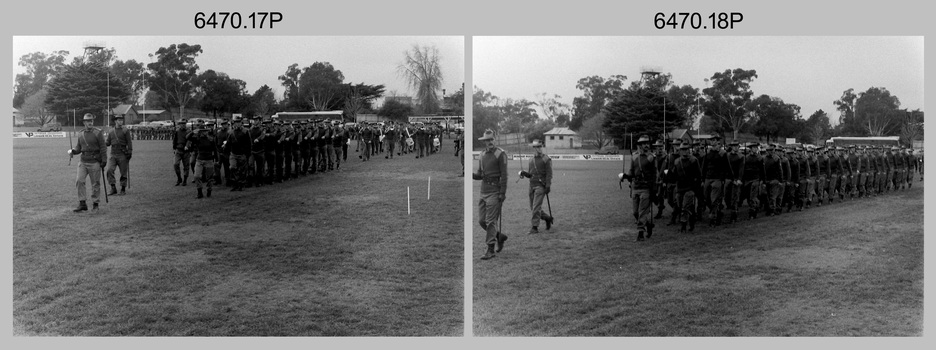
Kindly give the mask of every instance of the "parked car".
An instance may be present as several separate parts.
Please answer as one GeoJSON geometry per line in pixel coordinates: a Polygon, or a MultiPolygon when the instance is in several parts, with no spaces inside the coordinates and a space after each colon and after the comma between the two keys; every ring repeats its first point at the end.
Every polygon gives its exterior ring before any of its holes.
{"type": "Polygon", "coordinates": [[[37,131],[42,132],[59,131],[63,130],[61,128],[61,124],[56,122],[52,122],[41,126],[37,131]]]}

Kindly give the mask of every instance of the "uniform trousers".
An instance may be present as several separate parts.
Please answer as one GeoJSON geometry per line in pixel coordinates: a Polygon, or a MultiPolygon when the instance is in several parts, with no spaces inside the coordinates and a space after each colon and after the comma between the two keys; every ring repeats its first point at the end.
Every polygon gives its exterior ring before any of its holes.
{"type": "Polygon", "coordinates": [[[482,228],[486,230],[486,234],[485,243],[490,246],[496,244],[497,236],[497,223],[500,218],[502,204],[499,198],[499,192],[491,192],[489,193],[481,193],[479,203],[479,223],[482,228]]]}
{"type": "Polygon", "coordinates": [[[194,173],[196,186],[198,189],[202,189],[206,183],[207,188],[211,190],[214,179],[213,173],[214,171],[214,160],[199,160],[197,159],[194,173]]]}
{"type": "Polygon", "coordinates": [[[86,178],[90,177],[92,188],[92,193],[91,198],[94,203],[99,203],[100,189],[100,184],[102,177],[102,169],[100,163],[94,162],[87,163],[83,162],[79,162],[77,170],[76,183],[79,201],[87,201],[86,184],[86,178]]]}
{"type": "Polygon", "coordinates": [[[112,153],[109,158],[107,163],[106,170],[107,181],[112,185],[115,185],[116,179],[114,173],[115,169],[119,167],[120,175],[119,179],[121,187],[125,187],[127,184],[127,177],[129,166],[129,159],[127,159],[126,155],[122,153],[114,154],[112,153]]]}

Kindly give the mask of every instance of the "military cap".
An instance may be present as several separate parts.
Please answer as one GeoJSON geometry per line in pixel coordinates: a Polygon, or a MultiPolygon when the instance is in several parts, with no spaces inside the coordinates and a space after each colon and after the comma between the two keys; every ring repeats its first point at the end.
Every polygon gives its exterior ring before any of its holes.
{"type": "Polygon", "coordinates": [[[123,120],[125,118],[124,115],[121,115],[117,114],[119,115],[115,115],[114,114],[113,119],[119,119],[123,120]]]}
{"type": "Polygon", "coordinates": [[[650,139],[649,136],[645,135],[642,135],[637,141],[638,144],[646,143],[650,143],[650,139]]]}
{"type": "Polygon", "coordinates": [[[729,146],[739,146],[739,142],[735,140],[730,142],[729,141],[729,146]]]}
{"type": "Polygon", "coordinates": [[[680,150],[687,150],[691,149],[691,147],[689,143],[682,143],[679,147],[680,150]]]}
{"type": "Polygon", "coordinates": [[[679,145],[683,143],[681,139],[673,139],[671,140],[667,141],[673,145],[679,145]]]}
{"type": "Polygon", "coordinates": [[[242,122],[242,117],[238,116],[234,116],[232,119],[232,122],[242,122]]]}
{"type": "Polygon", "coordinates": [[[539,139],[535,139],[530,143],[530,147],[538,148],[543,147],[543,144],[541,143],[539,139]]]}
{"type": "Polygon", "coordinates": [[[494,133],[491,129],[487,129],[483,134],[484,135],[477,140],[480,140],[484,141],[487,140],[493,140],[494,138],[494,133]]]}
{"type": "Polygon", "coordinates": [[[653,146],[660,147],[664,146],[664,144],[663,140],[659,139],[655,142],[654,142],[653,146]]]}
{"type": "Polygon", "coordinates": [[[90,113],[86,113],[83,117],[83,121],[92,120],[93,122],[94,118],[94,115],[90,113]]]}

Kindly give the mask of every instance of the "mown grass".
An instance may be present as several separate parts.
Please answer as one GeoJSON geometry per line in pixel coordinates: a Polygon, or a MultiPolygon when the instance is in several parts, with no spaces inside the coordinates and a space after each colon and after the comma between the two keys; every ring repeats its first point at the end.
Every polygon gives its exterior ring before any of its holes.
{"type": "Polygon", "coordinates": [[[14,140],[13,205],[13,333],[17,335],[142,336],[460,336],[463,332],[463,292],[462,177],[457,177],[461,165],[448,152],[417,160],[411,156],[387,161],[381,156],[363,163],[352,152],[340,172],[313,175],[279,184],[234,193],[218,187],[210,199],[195,199],[195,186],[176,187],[168,141],[137,141],[127,196],[112,196],[99,212],[71,213],[77,202],[74,186],[76,159],[67,167],[67,141],[61,140],[14,140]],[[406,215],[406,186],[411,186],[412,215],[406,215]],[[426,200],[427,180],[432,177],[432,199],[426,200]]]}
{"type": "MultiPolygon", "coordinates": [[[[473,224],[473,334],[481,336],[922,336],[923,309],[923,184],[917,181],[912,189],[879,197],[834,204],[769,218],[765,217],[711,229],[701,222],[694,235],[678,234],[675,227],[666,227],[670,212],[669,207],[650,240],[637,243],[627,188],[618,189],[616,175],[622,167],[620,162],[555,161],[551,199],[557,226],[543,234],[529,235],[528,182],[510,180],[502,230],[510,236],[503,251],[490,261],[477,260],[484,252],[484,232],[473,224]]],[[[509,163],[512,176],[520,168],[516,160],[509,163]]]]}

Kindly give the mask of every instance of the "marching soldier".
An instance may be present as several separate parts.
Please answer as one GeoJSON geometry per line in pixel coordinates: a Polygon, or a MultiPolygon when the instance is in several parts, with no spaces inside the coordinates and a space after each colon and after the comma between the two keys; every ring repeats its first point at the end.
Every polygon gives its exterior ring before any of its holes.
{"type": "Polygon", "coordinates": [[[702,175],[701,168],[698,161],[694,156],[690,155],[690,150],[691,146],[687,143],[683,143],[680,147],[680,157],[675,160],[672,170],[675,172],[675,188],[678,205],[680,209],[679,221],[681,226],[679,230],[680,233],[691,232],[694,230],[696,209],[695,199],[695,195],[702,179],[702,175]]]}
{"type": "Polygon", "coordinates": [[[662,175],[662,181],[664,186],[664,190],[662,193],[672,210],[670,220],[667,224],[667,226],[673,225],[677,222],[680,215],[681,208],[678,203],[675,192],[676,186],[676,174],[674,169],[675,161],[680,157],[679,150],[682,144],[681,139],[674,139],[670,148],[669,154],[665,156],[664,167],[661,171],[662,175]]]}
{"type": "Polygon", "coordinates": [[[709,212],[709,226],[715,226],[719,225],[723,215],[723,193],[725,174],[727,171],[727,155],[722,149],[716,138],[716,142],[711,146],[709,150],[702,158],[702,172],[705,180],[703,185],[704,191],[703,197],[706,201],[706,206],[709,212]]]}
{"type": "Polygon", "coordinates": [[[214,162],[219,156],[216,146],[216,140],[208,131],[215,126],[210,122],[198,127],[194,131],[198,135],[189,143],[188,148],[194,151],[196,155],[196,165],[194,174],[197,191],[196,199],[200,199],[204,197],[203,192],[203,187],[207,187],[207,197],[211,198],[213,180],[214,162]]]}
{"type": "Polygon", "coordinates": [[[216,135],[216,147],[220,150],[219,161],[215,163],[215,183],[219,185],[223,184],[230,185],[231,176],[229,158],[230,154],[228,150],[222,150],[221,144],[228,138],[230,131],[229,127],[230,123],[227,119],[223,119],[220,124],[221,126],[216,135]],[[222,183],[222,176],[221,172],[223,169],[223,177],[224,181],[222,183]]]}
{"type": "Polygon", "coordinates": [[[739,153],[739,143],[733,140],[729,145],[730,150],[727,156],[728,173],[725,182],[725,199],[726,205],[729,215],[729,222],[733,223],[738,221],[738,208],[740,204],[745,167],[745,157],[739,153]]]}
{"type": "Polygon", "coordinates": [[[747,199],[749,211],[748,214],[749,219],[755,219],[760,206],[760,196],[761,184],[765,176],[764,163],[757,153],[758,143],[747,143],[743,163],[741,195],[747,199]]]}
{"type": "Polygon", "coordinates": [[[529,196],[530,202],[530,207],[532,211],[531,227],[529,234],[539,234],[538,227],[541,219],[545,222],[547,231],[551,228],[554,219],[542,210],[543,198],[550,192],[552,176],[552,168],[551,159],[548,155],[544,154],[542,149],[543,145],[539,140],[535,140],[529,145],[534,148],[535,153],[529,162],[529,173],[525,174],[530,180],[529,196]]]}
{"type": "Polygon", "coordinates": [[[831,164],[830,159],[828,156],[828,147],[819,147],[818,150],[820,153],[815,162],[817,170],[816,176],[817,206],[821,206],[830,196],[829,182],[831,177],[831,164]]]}
{"type": "Polygon", "coordinates": [[[86,113],[83,118],[83,122],[85,127],[82,131],[76,147],[68,150],[68,155],[81,155],[77,170],[76,186],[78,194],[79,204],[77,208],[72,211],[76,212],[87,211],[88,209],[87,205],[86,178],[90,177],[91,181],[92,191],[91,199],[93,203],[93,209],[97,210],[99,206],[100,185],[104,156],[106,152],[106,146],[103,133],[100,129],[93,127],[94,116],[90,113],[86,113]]]}
{"type": "Polygon", "coordinates": [[[398,139],[399,133],[395,129],[395,128],[392,124],[385,135],[385,139],[387,146],[388,153],[385,157],[385,159],[392,159],[395,149],[396,144],[398,143],[398,139]]]}
{"type": "Polygon", "coordinates": [[[230,150],[230,161],[233,172],[233,183],[231,191],[242,191],[247,182],[247,176],[248,158],[251,152],[251,140],[249,135],[242,125],[241,117],[235,117],[233,120],[233,129],[227,140],[223,143],[223,147],[230,150]]]}
{"type": "MultiPolygon", "coordinates": [[[[270,185],[277,179],[276,172],[277,146],[278,142],[277,131],[276,127],[271,119],[266,119],[262,121],[265,136],[262,140],[264,149],[264,166],[265,172],[264,174],[265,184],[270,185]]],[[[222,153],[222,162],[225,156],[222,153]]]]}
{"type": "Polygon", "coordinates": [[[507,182],[507,160],[506,153],[495,145],[494,131],[487,129],[479,140],[485,141],[486,147],[480,156],[478,172],[473,174],[473,180],[482,180],[479,204],[479,225],[487,232],[485,241],[487,248],[485,255],[480,258],[486,260],[495,257],[495,244],[499,253],[508,237],[499,232],[497,225],[500,218],[502,204],[506,198],[507,182]]]}
{"type": "Polygon", "coordinates": [[[187,119],[180,119],[177,123],[177,129],[172,135],[172,145],[174,153],[174,169],[177,176],[177,182],[174,186],[186,186],[189,172],[189,166],[188,162],[190,158],[186,145],[188,136],[190,133],[186,127],[187,119]]]}
{"type": "Polygon", "coordinates": [[[664,144],[663,140],[658,140],[653,144],[654,148],[654,164],[657,172],[656,179],[653,202],[657,207],[657,213],[654,217],[654,219],[661,219],[663,216],[663,212],[665,208],[665,203],[664,196],[665,190],[663,180],[663,172],[665,169],[666,155],[664,152],[664,144]]]}
{"type": "Polygon", "coordinates": [[[111,190],[109,194],[113,195],[117,194],[116,185],[115,173],[115,168],[119,167],[120,171],[120,181],[121,189],[119,195],[125,195],[128,178],[129,166],[129,162],[132,156],[132,138],[131,134],[127,129],[123,127],[124,118],[121,114],[114,117],[115,126],[105,137],[106,140],[105,144],[110,147],[110,155],[107,164],[106,174],[111,190]]]}
{"type": "MultiPolygon", "coordinates": [[[[784,190],[784,183],[788,174],[788,170],[784,171],[785,160],[777,154],[782,151],[773,145],[767,146],[767,156],[763,159],[764,173],[764,180],[767,184],[768,197],[767,202],[768,207],[767,212],[768,216],[778,215],[782,210],[782,193],[784,190]]],[[[786,169],[790,169],[787,164],[786,169]]]]}
{"type": "Polygon", "coordinates": [[[362,140],[364,148],[363,152],[358,156],[364,161],[369,161],[372,150],[372,142],[371,140],[374,132],[369,125],[365,125],[367,126],[362,126],[361,135],[362,140]]]}
{"type": "MultiPolygon", "coordinates": [[[[340,165],[344,156],[346,162],[346,156],[345,152],[347,145],[347,133],[342,123],[339,120],[335,125],[333,130],[333,134],[332,143],[335,155],[335,168],[336,170],[340,169],[340,165]]],[[[391,159],[392,157],[392,151],[393,147],[391,145],[391,159]]]]}
{"type": "Polygon", "coordinates": [[[657,174],[653,155],[650,152],[650,140],[648,136],[644,135],[637,140],[639,153],[632,161],[630,169],[624,169],[626,174],[620,177],[620,182],[626,179],[631,182],[632,194],[632,201],[634,213],[637,220],[638,232],[637,241],[643,241],[645,238],[645,233],[647,238],[651,237],[653,226],[650,213],[654,188],[656,181],[657,174]]]}
{"type": "Polygon", "coordinates": [[[252,181],[254,186],[259,187],[263,185],[265,181],[263,177],[264,173],[264,167],[266,163],[265,156],[266,153],[265,148],[265,139],[267,135],[261,124],[262,120],[259,116],[254,119],[251,127],[248,132],[248,134],[252,142],[251,147],[251,153],[253,169],[253,177],[249,180],[252,181]]]}

